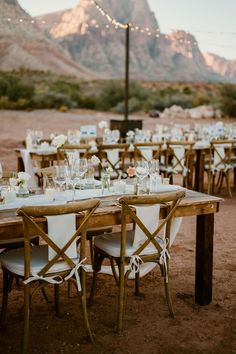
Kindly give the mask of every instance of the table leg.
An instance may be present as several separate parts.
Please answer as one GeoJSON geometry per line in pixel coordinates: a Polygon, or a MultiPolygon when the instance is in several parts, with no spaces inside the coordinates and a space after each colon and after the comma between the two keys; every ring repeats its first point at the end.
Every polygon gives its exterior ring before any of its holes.
{"type": "Polygon", "coordinates": [[[196,150],[196,158],[195,171],[194,191],[204,192],[204,170],[205,156],[205,152],[200,149],[196,150]]]}
{"type": "Polygon", "coordinates": [[[196,259],[195,282],[195,302],[201,305],[205,305],[209,304],[212,300],[212,286],[213,264],[213,247],[214,225],[214,213],[210,214],[202,215],[197,215],[197,221],[196,244],[196,259]]]}

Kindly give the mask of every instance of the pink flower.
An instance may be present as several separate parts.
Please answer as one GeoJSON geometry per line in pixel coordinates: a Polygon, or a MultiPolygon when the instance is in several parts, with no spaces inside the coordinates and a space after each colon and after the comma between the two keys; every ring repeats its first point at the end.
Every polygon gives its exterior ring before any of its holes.
{"type": "Polygon", "coordinates": [[[136,171],[135,167],[129,166],[127,170],[126,171],[128,175],[128,177],[134,177],[136,173],[136,171]]]}

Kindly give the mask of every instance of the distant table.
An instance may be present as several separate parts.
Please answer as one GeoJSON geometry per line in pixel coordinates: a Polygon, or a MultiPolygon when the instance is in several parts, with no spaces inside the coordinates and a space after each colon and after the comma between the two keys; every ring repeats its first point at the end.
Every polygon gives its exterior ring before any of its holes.
{"type": "MultiPolygon", "coordinates": [[[[195,302],[201,305],[208,305],[212,300],[212,286],[213,264],[213,247],[214,225],[214,214],[218,212],[221,199],[216,197],[211,196],[197,192],[187,190],[186,196],[178,207],[175,214],[176,217],[184,217],[196,215],[197,219],[196,236],[196,248],[195,261],[196,265],[195,272],[195,302]]],[[[121,224],[121,212],[120,208],[114,205],[114,197],[108,197],[102,199],[101,207],[98,208],[90,220],[88,227],[92,228],[104,226],[117,225],[121,224]]],[[[22,237],[23,230],[21,217],[17,216],[16,211],[0,211],[0,243],[13,238],[22,237]]],[[[43,218],[38,221],[46,226],[46,220],[43,218]]],[[[165,208],[161,208],[162,216],[165,212],[165,208]]],[[[79,225],[80,220],[78,216],[77,221],[79,225]]]]}

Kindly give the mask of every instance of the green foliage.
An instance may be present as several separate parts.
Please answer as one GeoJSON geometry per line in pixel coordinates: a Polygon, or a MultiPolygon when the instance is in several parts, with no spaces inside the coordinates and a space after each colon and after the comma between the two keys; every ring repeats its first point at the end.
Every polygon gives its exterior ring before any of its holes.
{"type": "Polygon", "coordinates": [[[33,98],[34,94],[34,86],[23,82],[13,75],[7,74],[6,74],[1,77],[0,78],[0,97],[5,96],[9,98],[9,101],[16,101],[20,99],[25,99],[29,101],[33,98]]]}
{"type": "Polygon", "coordinates": [[[105,84],[97,98],[96,108],[99,110],[107,111],[112,109],[114,107],[120,102],[124,100],[124,88],[123,86],[120,82],[112,80],[105,83],[105,84]]]}
{"type": "MultiPolygon", "coordinates": [[[[80,81],[73,77],[60,76],[49,72],[35,71],[30,71],[23,69],[17,71],[5,72],[0,72],[0,109],[41,109],[46,108],[53,109],[59,109],[64,112],[71,108],[94,109],[113,112],[124,113],[124,82],[120,80],[108,80],[80,81]]],[[[181,83],[175,82],[171,83],[161,82],[143,82],[131,81],[129,89],[129,112],[156,110],[162,110],[173,105],[179,105],[184,108],[189,108],[201,105],[210,104],[217,108],[221,108],[225,114],[232,116],[236,116],[236,86],[232,85],[203,83],[181,83]]]]}
{"type": "Polygon", "coordinates": [[[227,84],[223,85],[220,91],[221,96],[220,107],[223,113],[231,117],[236,117],[236,86],[231,84],[227,84]]]}
{"type": "Polygon", "coordinates": [[[53,92],[48,92],[36,95],[34,98],[33,103],[33,108],[38,108],[36,109],[45,108],[51,109],[54,108],[58,109],[62,106],[65,106],[70,108],[74,108],[76,107],[76,103],[75,103],[66,95],[62,93],[55,92],[51,91],[53,92]]]}

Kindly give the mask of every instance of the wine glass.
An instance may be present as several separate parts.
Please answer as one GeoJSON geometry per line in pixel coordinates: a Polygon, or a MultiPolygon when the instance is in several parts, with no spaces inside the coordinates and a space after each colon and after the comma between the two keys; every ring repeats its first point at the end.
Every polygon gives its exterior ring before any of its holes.
{"type": "Polygon", "coordinates": [[[65,185],[67,180],[68,180],[68,167],[66,166],[55,166],[55,173],[53,177],[54,182],[59,185],[60,190],[62,190],[63,185],[65,185]]]}
{"type": "Polygon", "coordinates": [[[80,182],[80,176],[78,167],[76,163],[75,163],[69,167],[68,174],[68,185],[69,183],[72,187],[73,191],[73,202],[75,198],[75,189],[76,185],[80,182]]]}
{"type": "Polygon", "coordinates": [[[79,159],[76,165],[77,173],[79,177],[79,181],[80,187],[81,189],[81,180],[83,176],[84,178],[84,176],[87,171],[88,167],[88,163],[86,158],[83,158],[79,159]]]}
{"type": "Polygon", "coordinates": [[[147,177],[149,173],[149,169],[148,162],[144,160],[139,160],[141,161],[137,161],[136,166],[136,174],[140,182],[140,186],[144,185],[143,184],[143,180],[147,177]]]}
{"type": "Polygon", "coordinates": [[[155,174],[159,174],[159,160],[155,159],[151,159],[153,160],[149,161],[149,173],[150,175],[155,174]]]}

